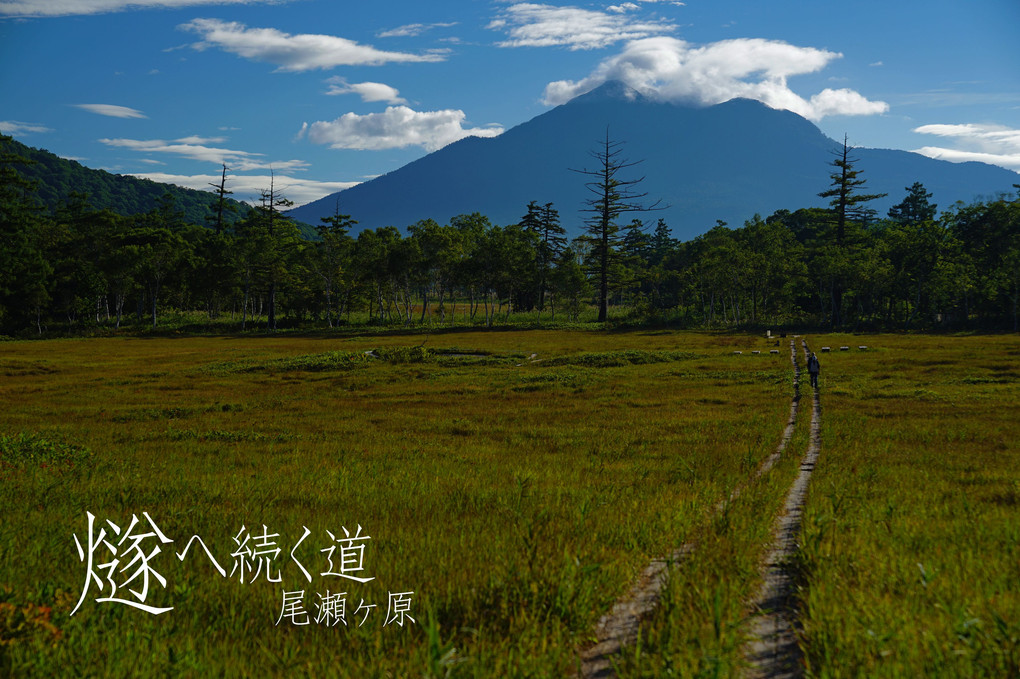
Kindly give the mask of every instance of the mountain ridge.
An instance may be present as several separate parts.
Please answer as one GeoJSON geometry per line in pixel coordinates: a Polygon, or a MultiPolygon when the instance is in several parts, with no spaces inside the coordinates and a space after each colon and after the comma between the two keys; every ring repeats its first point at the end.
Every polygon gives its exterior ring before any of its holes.
{"type": "MultiPolygon", "coordinates": [[[[339,197],[341,211],[359,221],[359,229],[392,226],[402,228],[428,217],[444,223],[457,214],[480,212],[499,225],[518,222],[529,201],[553,202],[571,236],[581,232],[581,208],[586,197],[583,179],[569,169],[583,169],[608,128],[611,139],[623,142],[623,155],[633,161],[643,161],[630,178],[646,176],[641,191],[671,207],[660,213],[678,238],[689,239],[707,230],[720,220],[737,226],[757,213],[767,215],[781,209],[825,206],[818,193],[828,189],[834,151],[842,145],[823,134],[813,123],[790,111],[775,109],[755,100],[739,98],[704,108],[653,100],[614,80],[491,138],[468,137],[367,182],[291,210],[289,214],[307,223],[318,223],[320,217],[333,214],[339,197]]],[[[869,192],[890,194],[871,205],[882,214],[905,195],[907,187],[920,180],[941,207],[1009,190],[1020,178],[1015,172],[980,163],[954,164],[903,150],[854,148],[853,155],[869,192]]]]}
{"type": "MultiPolygon", "coordinates": [[[[52,214],[75,193],[84,194],[91,207],[100,210],[108,209],[124,216],[142,214],[154,209],[163,195],[169,192],[174,198],[176,206],[183,214],[186,223],[206,224],[206,217],[214,213],[219,197],[211,192],[162,183],[127,175],[121,175],[88,167],[74,160],[62,158],[47,150],[29,146],[11,138],[4,138],[4,151],[26,158],[29,163],[15,165],[19,174],[36,185],[34,192],[46,211],[52,214]]],[[[225,212],[224,218],[227,225],[241,218],[251,208],[240,202],[227,198],[225,202],[236,207],[236,213],[225,212]]]]}

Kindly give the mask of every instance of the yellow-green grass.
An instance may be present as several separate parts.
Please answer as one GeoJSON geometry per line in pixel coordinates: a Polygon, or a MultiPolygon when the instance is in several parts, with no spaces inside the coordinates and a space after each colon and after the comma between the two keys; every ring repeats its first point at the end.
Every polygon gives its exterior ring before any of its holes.
{"type": "MultiPolygon", "coordinates": [[[[800,579],[798,618],[803,627],[800,641],[809,677],[1020,677],[1020,417],[1020,341],[1014,336],[967,336],[961,337],[820,335],[808,338],[812,349],[834,348],[821,357],[822,451],[809,487],[801,547],[794,564],[800,579]]],[[[620,676],[737,676],[747,667],[740,650],[749,630],[746,603],[755,592],[771,524],[805,447],[810,409],[804,407],[785,462],[741,497],[724,520],[711,523],[693,555],[671,570],[663,606],[651,617],[639,646],[629,649],[619,663],[620,676]]]]}
{"type": "MultiPolygon", "coordinates": [[[[778,356],[748,354],[770,346],[761,339],[692,333],[536,330],[387,336],[124,338],[3,343],[0,347],[0,435],[31,434],[35,439],[10,442],[0,477],[0,671],[20,676],[270,675],[294,672],[326,676],[561,676],[572,671],[598,620],[650,559],[666,554],[704,526],[715,503],[748,478],[781,437],[789,406],[790,370],[786,345],[778,356]],[[86,578],[71,534],[86,541],[86,511],[122,526],[145,511],[174,542],[151,562],[168,584],[151,583],[147,603],[175,608],[158,617],[114,603],[95,603],[96,587],[70,618],[86,578]],[[229,573],[240,526],[279,534],[281,584],[223,579],[194,547],[183,563],[170,553],[198,534],[229,573]],[[368,584],[317,576],[327,535],[360,524],[369,537],[364,563],[368,584]],[[306,590],[305,606],[314,615],[315,593],[348,591],[348,627],[277,625],[283,590],[306,590]],[[413,591],[414,625],[383,627],[388,592],[413,591]],[[306,527],[312,532],[300,548],[314,580],[307,582],[288,556],[306,527]],[[361,599],[378,606],[361,628],[352,614],[361,599]]],[[[756,536],[742,527],[764,525],[783,483],[769,480],[711,525],[722,542],[706,541],[706,555],[752,552],[756,536]]],[[[709,582],[724,560],[689,567],[690,581],[709,582]]],[[[788,466],[773,471],[777,480],[792,473],[788,466]]],[[[704,645],[698,632],[687,645],[704,645]]]]}
{"type": "MultiPolygon", "coordinates": [[[[772,528],[807,447],[811,408],[810,393],[799,338],[797,352],[801,370],[801,399],[795,431],[778,462],[767,474],[749,479],[739,496],[718,513],[707,513],[699,527],[692,534],[694,548],[688,556],[671,568],[660,606],[643,626],[639,642],[625,650],[616,663],[616,674],[621,677],[718,677],[739,676],[747,664],[741,653],[747,630],[747,604],[758,589],[761,563],[772,540],[772,528]]],[[[781,356],[788,362],[789,350],[784,345],[781,356]]],[[[793,387],[790,383],[786,396],[792,396],[793,387]]]]}
{"type": "Polygon", "coordinates": [[[853,351],[822,355],[823,447],[809,493],[801,555],[803,639],[809,677],[1020,677],[1020,414],[1020,341],[1015,335],[980,337],[916,337],[815,338],[814,344],[852,344],[853,351]],[[873,347],[866,352],[857,351],[858,343],[873,347]]]}

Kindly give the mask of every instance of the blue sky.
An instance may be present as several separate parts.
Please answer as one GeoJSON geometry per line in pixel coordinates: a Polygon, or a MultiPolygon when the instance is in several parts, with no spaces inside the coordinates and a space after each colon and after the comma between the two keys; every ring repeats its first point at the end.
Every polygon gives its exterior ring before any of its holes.
{"type": "Polygon", "coordinates": [[[617,2],[402,1],[344,2],[327,0],[0,0],[0,132],[93,167],[201,188],[219,177],[221,162],[230,168],[228,185],[239,199],[251,199],[268,186],[270,167],[290,198],[300,204],[397,168],[465,135],[494,136],[610,79],[621,79],[650,97],[708,105],[743,95],[805,115],[833,139],[848,135],[852,145],[910,150],[955,161],[979,160],[1020,171],[1020,3],[1016,0],[857,0],[849,3],[826,0],[636,0],[617,2]]]}

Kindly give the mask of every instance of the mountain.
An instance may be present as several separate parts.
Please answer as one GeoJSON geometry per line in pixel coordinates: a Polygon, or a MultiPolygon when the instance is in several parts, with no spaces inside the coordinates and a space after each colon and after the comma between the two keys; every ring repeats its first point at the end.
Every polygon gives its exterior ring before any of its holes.
{"type": "MultiPolygon", "coordinates": [[[[675,236],[689,240],[722,220],[736,227],[757,213],[766,216],[778,210],[825,206],[818,193],[829,188],[833,152],[841,146],[805,119],[789,111],[772,109],[754,100],[736,99],[710,107],[692,107],[652,101],[619,82],[611,82],[493,138],[465,138],[383,176],[292,210],[292,217],[316,225],[321,217],[333,214],[339,197],[341,211],[359,220],[359,228],[404,227],[427,217],[444,223],[456,214],[480,212],[497,224],[516,223],[525,214],[528,201],[554,202],[564,225],[574,236],[581,231],[581,208],[588,197],[582,176],[570,170],[595,167],[590,153],[607,136],[623,143],[623,157],[642,163],[622,178],[646,177],[639,190],[671,207],[661,212],[633,216],[666,219],[675,236]]],[[[1020,178],[1015,172],[980,163],[950,163],[903,151],[859,148],[853,152],[869,193],[889,193],[888,197],[870,204],[882,215],[906,195],[906,188],[920,180],[941,208],[1009,191],[1020,178]]]]}
{"type": "MultiPolygon", "coordinates": [[[[13,154],[28,159],[31,163],[18,165],[17,170],[24,178],[36,183],[35,193],[46,210],[52,213],[74,193],[86,193],[89,204],[96,209],[107,209],[115,213],[126,216],[148,212],[156,207],[159,199],[166,193],[173,195],[177,209],[183,212],[186,222],[201,225],[206,224],[206,216],[214,213],[219,198],[213,193],[180,187],[88,168],[75,161],[62,158],[47,151],[27,146],[5,136],[0,141],[0,152],[13,154]]],[[[245,215],[250,208],[242,203],[227,200],[238,208],[236,214],[225,211],[224,218],[227,223],[232,223],[245,215]]]]}

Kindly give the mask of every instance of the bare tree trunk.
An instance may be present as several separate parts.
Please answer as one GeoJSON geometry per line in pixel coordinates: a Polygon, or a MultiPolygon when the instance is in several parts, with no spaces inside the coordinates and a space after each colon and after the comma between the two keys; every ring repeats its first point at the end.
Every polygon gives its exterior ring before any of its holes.
{"type": "Polygon", "coordinates": [[[244,288],[242,310],[242,330],[243,332],[246,328],[250,288],[250,284],[246,281],[244,288]]]}
{"type": "Polygon", "coordinates": [[[157,305],[159,285],[156,283],[152,291],[152,303],[151,307],[152,315],[152,327],[154,331],[157,326],[157,305]]]}

